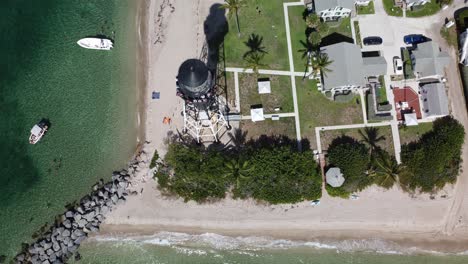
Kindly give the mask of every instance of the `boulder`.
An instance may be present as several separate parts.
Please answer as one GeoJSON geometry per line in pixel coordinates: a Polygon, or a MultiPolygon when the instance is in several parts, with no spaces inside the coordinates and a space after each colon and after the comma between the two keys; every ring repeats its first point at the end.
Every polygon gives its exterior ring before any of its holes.
{"type": "Polygon", "coordinates": [[[69,252],[73,253],[77,251],[78,247],[75,245],[68,247],[68,252],[69,252]]]}
{"type": "Polygon", "coordinates": [[[43,262],[39,260],[39,256],[37,255],[35,255],[31,257],[31,263],[34,264],[39,264],[43,262]]]}
{"type": "Polygon", "coordinates": [[[46,251],[47,250],[51,248],[52,247],[52,243],[48,242],[44,244],[43,247],[46,251]]]}
{"type": "Polygon", "coordinates": [[[52,262],[56,261],[57,258],[56,253],[52,253],[49,257],[50,262],[54,263],[52,262]]]}
{"type": "Polygon", "coordinates": [[[118,196],[114,194],[111,198],[112,202],[115,204],[116,204],[118,200],[118,196]]]}
{"type": "Polygon", "coordinates": [[[62,236],[65,237],[69,237],[70,235],[70,231],[67,229],[66,229],[62,232],[62,236]]]}
{"type": "Polygon", "coordinates": [[[76,211],[80,213],[80,214],[84,214],[84,211],[82,207],[80,206],[79,205],[76,209],[76,211]]]}
{"type": "Polygon", "coordinates": [[[51,249],[48,249],[46,252],[46,254],[50,256],[50,255],[54,253],[55,252],[51,249]]]}
{"type": "Polygon", "coordinates": [[[108,207],[104,205],[103,207],[102,205],[100,212],[101,210],[101,214],[105,214],[109,212],[109,208],[108,207]]]}
{"type": "Polygon", "coordinates": [[[50,264],[49,259],[48,261],[47,259],[43,261],[42,264],[50,264]]]}
{"type": "Polygon", "coordinates": [[[20,262],[24,261],[25,257],[24,253],[17,255],[15,259],[20,262]]]}
{"type": "Polygon", "coordinates": [[[63,241],[63,237],[60,233],[56,238],[57,241],[63,241]]]}
{"type": "Polygon", "coordinates": [[[53,246],[52,247],[54,251],[58,252],[60,249],[60,245],[57,243],[53,243],[53,246]]]}
{"type": "Polygon", "coordinates": [[[98,183],[94,185],[93,184],[92,189],[93,191],[97,191],[99,187],[99,184],[98,183]]]}
{"type": "Polygon", "coordinates": [[[67,219],[68,220],[66,220],[62,223],[65,228],[70,229],[72,225],[71,226],[71,221],[67,219]]]}
{"type": "Polygon", "coordinates": [[[70,218],[71,218],[75,215],[72,211],[68,211],[65,213],[65,217],[70,218]]]}
{"type": "Polygon", "coordinates": [[[74,236],[77,237],[86,236],[86,235],[83,231],[78,229],[79,230],[75,230],[73,233],[74,236]]]}
{"type": "Polygon", "coordinates": [[[83,241],[87,238],[85,236],[81,236],[79,237],[73,241],[75,242],[73,243],[80,245],[82,241],[83,241]]]}
{"type": "Polygon", "coordinates": [[[83,227],[88,223],[85,219],[81,219],[77,222],[78,224],[78,226],[82,228],[83,227]]]}

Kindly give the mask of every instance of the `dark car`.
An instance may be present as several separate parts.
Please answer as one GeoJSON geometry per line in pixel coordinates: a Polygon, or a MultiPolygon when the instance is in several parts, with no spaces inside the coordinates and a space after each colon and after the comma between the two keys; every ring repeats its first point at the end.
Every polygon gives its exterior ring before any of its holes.
{"type": "Polygon", "coordinates": [[[420,43],[425,42],[428,40],[424,35],[420,34],[410,34],[412,35],[408,35],[404,36],[404,43],[409,45],[410,44],[416,44],[420,43]]]}
{"type": "Polygon", "coordinates": [[[369,36],[371,37],[367,37],[363,39],[363,44],[366,45],[378,45],[382,44],[383,41],[382,38],[381,38],[377,36],[369,36]]]}

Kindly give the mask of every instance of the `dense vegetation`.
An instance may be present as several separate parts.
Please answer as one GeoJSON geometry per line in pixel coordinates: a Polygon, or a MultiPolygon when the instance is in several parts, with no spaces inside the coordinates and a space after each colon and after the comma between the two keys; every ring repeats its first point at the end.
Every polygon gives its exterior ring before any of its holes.
{"type": "Polygon", "coordinates": [[[341,136],[333,140],[328,151],[328,159],[330,167],[339,167],[343,173],[345,181],[341,187],[335,188],[327,185],[326,189],[329,195],[345,198],[352,192],[359,191],[372,184],[376,184],[384,188],[390,188],[397,184],[407,191],[434,192],[444,187],[446,183],[454,183],[459,173],[461,161],[461,149],[464,142],[464,127],[452,117],[448,116],[436,120],[433,124],[433,129],[422,135],[419,140],[403,145],[401,155],[403,164],[398,164],[393,156],[382,149],[377,143],[384,138],[378,134],[378,128],[367,128],[360,131],[362,141],[346,136],[341,136]]]}
{"type": "Polygon", "coordinates": [[[419,188],[424,192],[430,192],[441,188],[447,183],[454,183],[460,170],[461,156],[461,148],[464,142],[464,128],[459,122],[451,117],[447,116],[436,120],[433,125],[433,129],[422,136],[420,140],[402,146],[402,160],[410,173],[400,179],[402,184],[412,190],[419,188]]]}
{"type": "Polygon", "coordinates": [[[284,203],[293,203],[305,200],[313,200],[321,197],[321,178],[318,172],[317,165],[310,151],[297,152],[295,143],[285,138],[277,138],[263,137],[258,140],[232,146],[225,146],[216,144],[206,148],[202,145],[173,141],[170,145],[164,161],[155,175],[158,180],[159,188],[167,194],[176,194],[182,197],[187,201],[192,200],[200,202],[224,198],[228,192],[232,192],[233,197],[242,199],[251,198],[266,201],[273,204],[284,203]]]}
{"type": "Polygon", "coordinates": [[[341,187],[348,192],[353,192],[361,190],[373,182],[366,172],[369,166],[368,152],[369,152],[368,148],[362,143],[353,138],[343,135],[333,140],[328,150],[328,154],[330,166],[340,168],[346,180],[341,187]]]}

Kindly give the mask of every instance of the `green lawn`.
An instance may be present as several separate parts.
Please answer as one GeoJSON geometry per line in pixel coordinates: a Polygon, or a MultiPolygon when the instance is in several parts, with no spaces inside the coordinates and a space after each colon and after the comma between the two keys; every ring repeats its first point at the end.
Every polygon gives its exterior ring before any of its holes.
{"type": "Polygon", "coordinates": [[[240,123],[240,129],[247,132],[247,138],[250,139],[250,138],[255,139],[262,135],[275,136],[284,135],[292,139],[296,139],[295,121],[295,117],[286,117],[279,120],[274,121],[270,119],[265,119],[264,121],[254,122],[247,120],[242,120],[240,123]]]}
{"type": "Polygon", "coordinates": [[[374,5],[373,1],[372,1],[366,6],[357,6],[357,13],[358,15],[375,14],[374,5]]]}
{"type": "Polygon", "coordinates": [[[438,12],[441,8],[440,4],[436,2],[438,1],[437,0],[430,0],[432,1],[420,7],[417,7],[413,10],[415,11],[407,10],[406,15],[408,17],[418,17],[429,16],[434,14],[438,12]]]}
{"type": "Polygon", "coordinates": [[[404,49],[403,52],[403,58],[404,70],[404,75],[406,79],[410,79],[415,78],[415,76],[413,70],[412,63],[410,57],[409,51],[406,49],[404,49]]]}
{"type": "Polygon", "coordinates": [[[403,14],[402,8],[394,6],[394,0],[383,0],[383,2],[384,8],[387,14],[391,16],[396,16],[401,17],[403,14]]]}
{"type": "Polygon", "coordinates": [[[240,95],[241,113],[244,115],[250,115],[250,111],[251,105],[262,104],[265,114],[269,114],[276,113],[274,109],[278,107],[282,109],[279,112],[287,113],[285,112],[294,112],[291,85],[291,80],[289,76],[280,76],[276,75],[272,76],[264,75],[259,75],[258,78],[269,78],[271,83],[271,94],[259,94],[258,92],[257,77],[253,74],[249,74],[239,73],[239,85],[240,95]]]}
{"type": "MultiPolygon", "coordinates": [[[[332,140],[340,136],[345,135],[356,139],[357,140],[362,140],[362,138],[358,131],[362,129],[344,129],[340,130],[332,130],[324,131],[320,132],[322,148],[323,150],[327,150],[332,140]]],[[[381,127],[378,127],[379,135],[384,136],[385,139],[377,143],[378,146],[390,153],[394,153],[394,147],[392,133],[390,126],[385,126],[381,127]]]]}
{"type": "Polygon", "coordinates": [[[245,43],[251,34],[256,34],[263,38],[262,46],[264,46],[267,53],[261,63],[268,65],[268,69],[283,70],[289,70],[289,66],[287,48],[283,7],[283,0],[247,0],[245,6],[240,8],[238,13],[241,33],[239,38],[235,20],[235,14],[228,19],[229,25],[229,31],[225,38],[224,42],[226,65],[229,66],[244,67],[246,63],[243,59],[243,55],[249,50],[245,43]],[[257,6],[261,12],[256,11],[257,6]]]}
{"type": "Polygon", "coordinates": [[[378,90],[377,99],[378,97],[378,102],[379,104],[383,104],[388,103],[387,95],[386,92],[384,76],[379,76],[379,81],[381,84],[381,88],[376,90],[378,90]]]}
{"type": "Polygon", "coordinates": [[[441,28],[440,33],[441,35],[446,41],[450,46],[457,47],[458,43],[457,42],[457,34],[456,27],[455,25],[447,29],[444,24],[441,28]]]}
{"type": "Polygon", "coordinates": [[[315,131],[315,127],[320,126],[355,124],[362,123],[363,121],[361,106],[357,104],[355,99],[345,103],[343,102],[335,102],[328,99],[320,92],[317,89],[315,81],[307,80],[302,81],[300,77],[296,77],[296,81],[299,112],[302,137],[309,140],[312,148],[316,148],[315,131]]]}
{"type": "Polygon", "coordinates": [[[429,131],[432,129],[433,125],[432,123],[419,123],[419,125],[418,126],[414,126],[404,127],[399,129],[400,139],[402,145],[414,141],[419,140],[420,136],[429,131]]]}
{"type": "Polygon", "coordinates": [[[304,6],[294,6],[288,8],[288,12],[289,16],[290,24],[291,42],[293,55],[294,67],[295,71],[306,71],[306,57],[303,57],[304,53],[304,49],[307,47],[301,43],[306,43],[307,39],[305,32],[307,27],[302,15],[305,9],[304,6]]]}
{"type": "Polygon", "coordinates": [[[356,43],[360,46],[362,47],[362,42],[360,32],[359,21],[354,21],[353,23],[354,25],[356,37],[356,43]]]}
{"type": "Polygon", "coordinates": [[[322,34],[322,37],[325,37],[333,33],[338,33],[348,37],[352,38],[351,22],[350,17],[346,17],[348,18],[343,18],[338,21],[334,22],[327,22],[330,28],[328,32],[322,34]]]}

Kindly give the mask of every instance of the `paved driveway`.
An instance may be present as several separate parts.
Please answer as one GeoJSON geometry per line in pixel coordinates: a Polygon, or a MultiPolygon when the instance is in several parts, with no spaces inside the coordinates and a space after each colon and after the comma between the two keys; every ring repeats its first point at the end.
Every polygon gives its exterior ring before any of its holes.
{"type": "Polygon", "coordinates": [[[433,23],[440,23],[438,19],[430,18],[421,18],[417,19],[397,17],[388,16],[385,12],[381,1],[374,1],[376,13],[372,15],[360,15],[354,19],[359,21],[360,30],[362,39],[368,36],[380,36],[383,40],[383,44],[376,46],[363,46],[363,50],[380,50],[387,61],[388,65],[387,72],[389,74],[393,74],[393,69],[392,60],[394,56],[401,56],[400,48],[406,46],[403,41],[403,36],[410,34],[423,34],[431,39],[432,33],[431,28],[433,23]]]}

